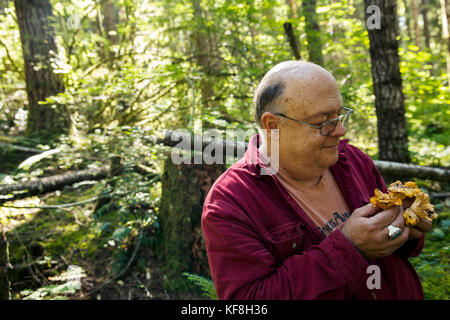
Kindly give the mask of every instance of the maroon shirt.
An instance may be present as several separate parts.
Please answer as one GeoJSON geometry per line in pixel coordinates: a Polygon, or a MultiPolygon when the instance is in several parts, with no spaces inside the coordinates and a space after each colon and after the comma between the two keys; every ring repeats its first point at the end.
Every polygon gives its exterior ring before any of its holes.
{"type": "MultiPolygon", "coordinates": [[[[419,278],[407,258],[419,254],[424,244],[424,238],[408,241],[391,256],[367,261],[343,234],[337,229],[325,237],[274,176],[260,174],[261,163],[251,159],[259,159],[258,150],[259,136],[255,135],[251,139],[244,157],[233,165],[215,182],[204,203],[202,224],[211,274],[219,299],[423,299],[423,292],[419,278]],[[381,272],[381,288],[369,290],[366,281],[372,274],[367,271],[368,265],[379,265],[381,272]]],[[[370,157],[348,143],[348,140],[341,140],[339,148],[339,159],[331,169],[351,212],[368,203],[376,188],[386,192],[386,185],[370,157]]]]}

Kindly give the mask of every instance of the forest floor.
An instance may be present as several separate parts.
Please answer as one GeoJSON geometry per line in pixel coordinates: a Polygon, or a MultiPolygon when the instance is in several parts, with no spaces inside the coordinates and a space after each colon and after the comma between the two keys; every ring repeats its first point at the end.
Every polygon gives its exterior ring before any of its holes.
{"type": "MultiPolygon", "coordinates": [[[[11,291],[13,299],[46,299],[141,300],[204,299],[197,287],[193,285],[191,290],[181,292],[174,290],[169,292],[164,288],[165,274],[161,269],[161,265],[156,257],[151,243],[142,241],[136,251],[137,233],[122,234],[117,230],[122,230],[124,225],[131,222],[129,230],[135,231],[138,229],[133,223],[150,213],[142,210],[138,211],[134,215],[112,210],[99,217],[94,216],[95,202],[82,205],[55,209],[39,209],[7,208],[0,206],[0,227],[5,231],[9,245],[9,250],[11,291]]],[[[94,182],[65,187],[63,190],[54,192],[38,197],[33,197],[4,203],[4,206],[29,207],[63,204],[89,199],[98,195],[102,184],[94,182]]],[[[11,174],[26,157],[19,153],[0,153],[0,161],[2,168],[0,175],[11,174]]],[[[143,231],[151,235],[152,231],[150,226],[143,231]]]]}
{"type": "MultiPolygon", "coordinates": [[[[24,209],[0,208],[0,220],[5,229],[9,244],[10,262],[13,267],[10,271],[12,299],[58,299],[133,300],[204,299],[195,287],[189,292],[167,292],[163,285],[165,276],[151,246],[141,245],[138,251],[134,254],[133,238],[128,248],[114,246],[108,239],[103,237],[92,219],[88,220],[82,213],[84,209],[70,210],[24,209]],[[126,257],[132,260],[130,264],[122,264],[120,273],[114,272],[117,262],[121,258],[117,253],[122,251],[129,252],[126,257]]],[[[9,202],[8,206],[31,206],[44,204],[38,197],[9,202]]],[[[62,197],[59,193],[48,194],[46,199],[62,197]]]]}

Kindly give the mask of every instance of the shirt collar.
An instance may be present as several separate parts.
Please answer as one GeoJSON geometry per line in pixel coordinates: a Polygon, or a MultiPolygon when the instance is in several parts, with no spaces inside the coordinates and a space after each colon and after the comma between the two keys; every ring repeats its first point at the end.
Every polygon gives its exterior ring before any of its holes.
{"type": "Polygon", "coordinates": [[[258,134],[254,134],[250,139],[248,145],[247,150],[245,153],[245,161],[249,168],[250,173],[255,176],[259,178],[261,175],[261,170],[260,170],[263,165],[262,160],[261,162],[259,151],[258,149],[260,145],[260,135],[258,134]]]}
{"type": "Polygon", "coordinates": [[[341,160],[345,161],[347,160],[346,155],[346,151],[347,145],[349,141],[349,139],[342,139],[344,140],[340,140],[338,150],[338,161],[341,160]]]}

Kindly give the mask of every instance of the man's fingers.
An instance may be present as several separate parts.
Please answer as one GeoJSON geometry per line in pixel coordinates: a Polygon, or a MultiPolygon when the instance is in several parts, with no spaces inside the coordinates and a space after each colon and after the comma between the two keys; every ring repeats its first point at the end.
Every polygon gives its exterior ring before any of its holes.
{"type": "MultiPolygon", "coordinates": [[[[390,240],[388,240],[390,245],[397,248],[401,246],[405,242],[409,239],[410,230],[411,230],[410,228],[406,226],[403,230],[402,232],[397,238],[390,240]]],[[[389,236],[387,231],[387,238],[389,239],[389,236]]]]}
{"type": "Polygon", "coordinates": [[[385,227],[393,222],[399,214],[399,206],[398,206],[382,211],[378,213],[374,216],[368,219],[372,220],[369,222],[380,227],[380,228],[385,227]]]}
{"type": "Polygon", "coordinates": [[[424,219],[420,219],[418,225],[414,228],[416,228],[423,232],[427,232],[431,230],[432,228],[432,223],[429,221],[424,219]]]}
{"type": "Polygon", "coordinates": [[[380,211],[380,209],[376,207],[372,206],[374,205],[370,203],[366,205],[355,210],[352,215],[369,218],[376,214],[376,213],[380,211]]]}
{"type": "Polygon", "coordinates": [[[403,230],[405,226],[405,221],[403,215],[403,211],[402,207],[399,207],[399,211],[397,215],[394,220],[390,224],[403,230]]]}
{"type": "Polygon", "coordinates": [[[405,228],[403,230],[401,235],[396,239],[393,240],[399,240],[399,244],[398,242],[399,247],[408,240],[409,240],[409,236],[410,232],[411,229],[409,227],[405,226],[405,228]]]}
{"type": "Polygon", "coordinates": [[[409,234],[409,239],[416,239],[421,238],[424,234],[425,233],[416,228],[411,228],[409,234]]]}

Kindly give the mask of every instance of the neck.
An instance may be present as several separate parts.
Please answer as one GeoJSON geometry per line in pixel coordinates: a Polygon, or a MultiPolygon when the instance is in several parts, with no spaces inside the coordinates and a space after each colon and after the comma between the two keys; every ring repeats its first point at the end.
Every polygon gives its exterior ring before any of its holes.
{"type": "MultiPolygon", "coordinates": [[[[329,168],[307,167],[301,168],[304,169],[300,172],[291,172],[285,167],[280,164],[277,175],[284,179],[289,181],[292,184],[300,188],[305,189],[313,189],[319,186],[323,175],[329,168]]],[[[268,137],[264,137],[258,149],[261,157],[262,157],[271,162],[276,159],[271,159],[271,143],[270,139],[265,139],[268,137]]]]}
{"type": "Polygon", "coordinates": [[[288,181],[292,185],[297,188],[305,190],[313,190],[320,187],[323,180],[322,178],[328,168],[326,168],[320,171],[314,172],[310,171],[298,174],[293,174],[289,173],[287,169],[280,166],[278,175],[283,179],[288,181]]]}

